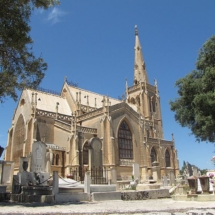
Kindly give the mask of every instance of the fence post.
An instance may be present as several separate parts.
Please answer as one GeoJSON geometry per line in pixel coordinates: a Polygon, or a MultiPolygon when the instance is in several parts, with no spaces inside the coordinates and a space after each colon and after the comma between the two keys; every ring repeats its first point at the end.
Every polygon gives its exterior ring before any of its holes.
{"type": "Polygon", "coordinates": [[[55,195],[59,193],[59,182],[58,175],[58,171],[53,171],[53,181],[52,194],[55,195]]]}
{"type": "Polygon", "coordinates": [[[90,194],[90,186],[91,182],[90,173],[88,170],[86,173],[85,171],[84,184],[84,193],[86,193],[90,194]]]}

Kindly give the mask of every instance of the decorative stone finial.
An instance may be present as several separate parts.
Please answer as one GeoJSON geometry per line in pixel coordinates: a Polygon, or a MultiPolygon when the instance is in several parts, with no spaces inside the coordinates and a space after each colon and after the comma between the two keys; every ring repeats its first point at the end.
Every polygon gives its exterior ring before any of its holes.
{"type": "Polygon", "coordinates": [[[172,140],[174,143],[174,134],[172,132],[172,140]]]}
{"type": "Polygon", "coordinates": [[[135,25],[135,35],[138,35],[138,32],[137,25],[135,25]]]}

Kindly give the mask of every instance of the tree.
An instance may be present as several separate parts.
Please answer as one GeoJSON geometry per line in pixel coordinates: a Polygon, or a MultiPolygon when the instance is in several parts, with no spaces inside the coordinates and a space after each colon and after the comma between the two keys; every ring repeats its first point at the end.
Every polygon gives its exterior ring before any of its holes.
{"type": "Polygon", "coordinates": [[[198,142],[202,141],[215,142],[215,36],[213,36],[208,40],[207,40],[201,49],[197,61],[196,66],[196,70],[193,71],[184,78],[180,79],[176,82],[176,86],[178,89],[179,98],[175,99],[175,101],[170,101],[171,110],[175,112],[175,118],[177,122],[179,122],[182,127],[188,127],[192,132],[198,142]]]}
{"type": "Polygon", "coordinates": [[[21,90],[25,87],[36,88],[40,83],[44,75],[45,70],[47,69],[47,65],[41,57],[35,57],[32,51],[32,46],[33,42],[29,34],[31,29],[29,25],[30,17],[31,13],[34,8],[42,8],[46,9],[50,6],[60,3],[56,0],[0,0],[0,103],[4,102],[4,101],[7,96],[11,97],[15,100],[17,100],[17,90],[21,90]]]}
{"type": "Polygon", "coordinates": [[[187,167],[185,161],[183,161],[183,165],[180,171],[180,174],[183,175],[184,173],[184,171],[187,167]]]}

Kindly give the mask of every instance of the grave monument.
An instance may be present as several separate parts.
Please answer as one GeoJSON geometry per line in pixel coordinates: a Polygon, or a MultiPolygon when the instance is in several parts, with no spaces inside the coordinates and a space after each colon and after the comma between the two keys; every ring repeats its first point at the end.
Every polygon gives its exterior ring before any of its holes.
{"type": "Polygon", "coordinates": [[[13,194],[11,196],[11,201],[28,202],[42,202],[40,201],[52,202],[54,198],[52,194],[52,187],[48,186],[48,180],[50,176],[50,172],[46,172],[47,166],[46,168],[47,162],[47,153],[46,144],[42,142],[34,142],[32,146],[32,150],[31,154],[27,157],[21,157],[20,160],[19,172],[18,172],[17,176],[14,176],[13,194]],[[16,182],[18,178],[18,183],[16,182]]]}

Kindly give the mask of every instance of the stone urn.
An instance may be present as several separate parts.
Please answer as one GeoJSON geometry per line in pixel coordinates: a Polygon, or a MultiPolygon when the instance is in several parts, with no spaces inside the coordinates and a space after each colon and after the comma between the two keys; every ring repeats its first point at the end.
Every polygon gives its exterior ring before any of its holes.
{"type": "Polygon", "coordinates": [[[193,177],[189,177],[188,180],[188,182],[191,193],[192,194],[196,194],[198,185],[197,184],[197,177],[191,176],[193,177]]]}
{"type": "Polygon", "coordinates": [[[209,177],[205,175],[201,176],[199,178],[203,193],[209,193],[209,177]]]}

